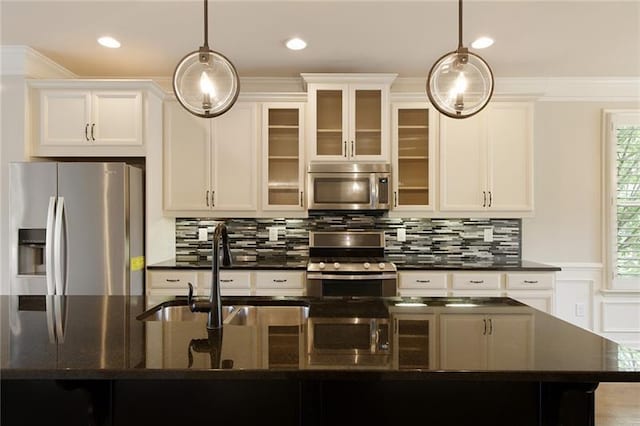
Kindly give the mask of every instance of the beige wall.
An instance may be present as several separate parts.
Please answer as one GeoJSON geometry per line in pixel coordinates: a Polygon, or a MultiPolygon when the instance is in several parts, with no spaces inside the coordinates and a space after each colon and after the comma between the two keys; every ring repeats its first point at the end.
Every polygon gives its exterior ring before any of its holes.
{"type": "Polygon", "coordinates": [[[534,141],[535,163],[535,217],[523,219],[522,253],[524,259],[556,263],[591,262],[598,263],[603,262],[602,244],[601,179],[602,168],[601,155],[601,122],[603,109],[615,109],[638,108],[638,104],[626,103],[579,102],[537,102],[535,109],[534,141]]]}

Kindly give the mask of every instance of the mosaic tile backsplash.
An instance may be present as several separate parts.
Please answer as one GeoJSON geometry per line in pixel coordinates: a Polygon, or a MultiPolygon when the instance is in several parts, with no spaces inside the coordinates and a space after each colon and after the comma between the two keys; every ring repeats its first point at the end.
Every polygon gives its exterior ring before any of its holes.
{"type": "Polygon", "coordinates": [[[324,212],[307,218],[248,218],[209,219],[176,218],[176,260],[182,262],[199,262],[211,260],[211,236],[214,225],[223,220],[228,228],[233,261],[271,261],[306,262],[308,257],[308,231],[384,230],[386,237],[385,251],[390,260],[396,263],[437,262],[512,261],[521,259],[521,219],[492,219],[452,218],[444,219],[422,218],[391,218],[380,215],[331,213],[324,212]],[[198,229],[208,228],[208,242],[198,242],[198,229]],[[493,242],[484,242],[484,230],[493,226],[493,242]],[[406,242],[397,242],[397,228],[406,228],[406,242]],[[274,227],[278,229],[278,241],[269,241],[269,230],[274,227]]]}

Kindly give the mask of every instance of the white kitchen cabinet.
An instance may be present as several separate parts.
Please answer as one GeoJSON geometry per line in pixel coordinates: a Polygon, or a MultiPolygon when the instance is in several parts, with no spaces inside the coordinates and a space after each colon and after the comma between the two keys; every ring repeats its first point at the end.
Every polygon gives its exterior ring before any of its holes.
{"type": "Polygon", "coordinates": [[[511,272],[505,274],[505,281],[506,295],[514,299],[547,313],[554,313],[553,295],[555,279],[555,274],[551,273],[519,272],[511,272]]]}
{"type": "MultiPolygon", "coordinates": [[[[219,280],[221,296],[250,296],[252,291],[251,290],[252,275],[251,271],[243,271],[221,270],[219,280]]],[[[198,294],[208,297],[210,294],[212,278],[212,272],[208,270],[202,270],[200,273],[201,278],[198,294]]]]}
{"type": "Polygon", "coordinates": [[[395,369],[437,369],[436,356],[436,339],[435,335],[436,327],[436,315],[430,314],[392,313],[393,327],[393,365],[395,369]]]}
{"type": "Polygon", "coordinates": [[[213,119],[204,119],[192,115],[182,108],[177,101],[167,101],[165,105],[164,142],[164,208],[174,214],[202,214],[206,212],[222,211],[229,212],[257,211],[257,159],[258,147],[257,124],[257,107],[255,103],[245,102],[237,102],[233,108],[223,115],[213,119]]]}
{"type": "Polygon", "coordinates": [[[451,275],[451,292],[452,296],[460,296],[465,297],[469,296],[490,297],[497,297],[502,296],[502,273],[496,272],[482,272],[475,271],[471,272],[453,272],[451,275]]]}
{"type": "Polygon", "coordinates": [[[435,209],[435,169],[437,126],[438,120],[434,109],[423,102],[406,102],[392,104],[392,137],[393,191],[393,211],[412,212],[431,211],[435,209]]]}
{"type": "Polygon", "coordinates": [[[529,103],[505,103],[497,102],[490,105],[483,111],[472,117],[462,120],[440,116],[440,211],[501,212],[525,212],[533,210],[533,106],[529,103]]]}
{"type": "Polygon", "coordinates": [[[367,161],[389,161],[389,134],[390,110],[389,97],[390,86],[396,74],[301,74],[307,84],[308,100],[308,129],[307,136],[309,160],[346,161],[362,160],[367,161]]]}
{"type": "Polygon", "coordinates": [[[440,327],[440,369],[474,369],[503,370],[526,369],[531,367],[533,363],[533,315],[529,314],[443,314],[439,315],[440,327]]]}
{"type": "Polygon", "coordinates": [[[44,147],[52,146],[99,145],[137,146],[143,144],[142,133],[142,91],[106,90],[99,91],[81,90],[40,90],[40,135],[39,144],[44,147]]]}
{"type": "Polygon", "coordinates": [[[256,296],[303,296],[305,292],[306,283],[304,271],[256,271],[256,296]]]}
{"type": "Polygon", "coordinates": [[[446,297],[448,293],[448,273],[444,272],[418,271],[401,271],[398,275],[398,292],[399,296],[406,297],[416,296],[417,297],[446,297]]]}
{"type": "Polygon", "coordinates": [[[304,147],[304,103],[264,103],[262,109],[262,143],[263,147],[262,184],[262,210],[295,211],[304,211],[304,196],[305,166],[304,147]]]}

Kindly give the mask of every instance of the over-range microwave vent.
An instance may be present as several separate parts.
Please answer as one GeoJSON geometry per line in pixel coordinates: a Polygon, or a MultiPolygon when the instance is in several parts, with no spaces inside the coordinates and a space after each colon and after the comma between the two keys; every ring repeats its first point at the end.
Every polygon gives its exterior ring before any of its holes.
{"type": "Polygon", "coordinates": [[[390,207],[391,164],[386,163],[357,162],[353,163],[339,162],[341,163],[315,162],[309,164],[307,176],[308,199],[307,206],[310,211],[319,210],[329,211],[334,210],[387,211],[390,207]]]}

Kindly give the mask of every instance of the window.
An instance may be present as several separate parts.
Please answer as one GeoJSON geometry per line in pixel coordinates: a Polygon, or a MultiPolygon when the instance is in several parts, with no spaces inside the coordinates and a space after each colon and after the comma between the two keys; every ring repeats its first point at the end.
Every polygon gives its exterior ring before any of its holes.
{"type": "Polygon", "coordinates": [[[623,290],[640,289],[640,111],[605,112],[605,153],[607,173],[605,199],[607,224],[608,266],[611,288],[623,290]]]}

